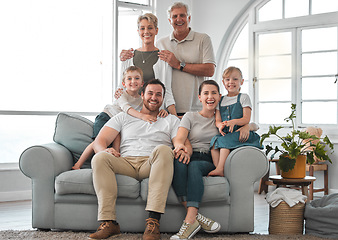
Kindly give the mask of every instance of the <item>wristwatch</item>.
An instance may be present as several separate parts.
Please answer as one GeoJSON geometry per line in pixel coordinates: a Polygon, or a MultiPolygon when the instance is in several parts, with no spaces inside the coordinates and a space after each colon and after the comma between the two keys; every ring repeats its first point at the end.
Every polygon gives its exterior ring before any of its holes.
{"type": "Polygon", "coordinates": [[[183,69],[186,65],[187,64],[183,61],[181,62],[180,63],[180,71],[183,71],[183,69]]]}

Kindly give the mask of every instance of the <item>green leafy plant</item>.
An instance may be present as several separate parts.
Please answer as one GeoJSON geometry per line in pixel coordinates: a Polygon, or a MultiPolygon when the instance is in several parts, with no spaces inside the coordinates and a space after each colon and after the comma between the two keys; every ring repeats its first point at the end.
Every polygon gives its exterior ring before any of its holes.
{"type": "Polygon", "coordinates": [[[297,156],[300,155],[307,155],[307,164],[312,164],[315,162],[314,155],[319,159],[323,161],[328,160],[331,164],[332,162],[325,149],[327,145],[333,153],[333,145],[327,136],[323,138],[319,138],[304,131],[296,130],[295,127],[294,120],[296,117],[296,104],[291,104],[291,112],[290,116],[284,119],[287,122],[292,122],[292,128],[291,132],[282,137],[277,132],[284,127],[280,126],[269,126],[269,132],[261,135],[261,145],[267,137],[268,139],[272,134],[282,141],[281,145],[282,149],[278,148],[278,146],[273,147],[271,143],[265,146],[267,155],[272,151],[274,151],[271,156],[271,160],[275,155],[276,153],[280,152],[279,161],[278,163],[281,170],[287,172],[293,169],[295,165],[297,156]],[[316,143],[313,142],[316,140],[321,140],[316,143]]]}

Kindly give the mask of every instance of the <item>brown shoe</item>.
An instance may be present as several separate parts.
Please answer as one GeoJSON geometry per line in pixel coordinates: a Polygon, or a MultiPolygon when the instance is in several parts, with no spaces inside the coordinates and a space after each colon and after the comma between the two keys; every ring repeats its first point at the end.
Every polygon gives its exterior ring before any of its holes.
{"type": "Polygon", "coordinates": [[[161,238],[160,233],[160,229],[159,231],[160,226],[159,221],[156,219],[152,218],[148,218],[147,220],[146,218],[146,228],[143,235],[143,240],[158,240],[161,238]]]}
{"type": "Polygon", "coordinates": [[[119,224],[115,225],[112,221],[105,221],[101,223],[96,232],[90,235],[89,238],[92,239],[106,239],[112,236],[115,236],[113,237],[120,235],[120,228],[119,224]]]}

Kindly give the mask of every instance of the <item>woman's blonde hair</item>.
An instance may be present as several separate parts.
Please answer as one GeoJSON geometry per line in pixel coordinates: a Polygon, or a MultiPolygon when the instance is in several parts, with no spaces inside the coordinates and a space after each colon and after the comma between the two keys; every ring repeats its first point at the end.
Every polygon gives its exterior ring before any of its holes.
{"type": "Polygon", "coordinates": [[[139,25],[141,21],[145,19],[149,22],[153,24],[156,30],[158,27],[158,20],[156,16],[154,14],[150,13],[146,13],[144,14],[139,16],[137,21],[137,25],[139,29],[139,25]]]}
{"type": "Polygon", "coordinates": [[[143,83],[144,79],[143,81],[143,73],[142,69],[136,66],[132,66],[128,67],[123,73],[122,80],[122,82],[125,82],[125,80],[127,73],[133,71],[137,71],[140,75],[143,83]]]}

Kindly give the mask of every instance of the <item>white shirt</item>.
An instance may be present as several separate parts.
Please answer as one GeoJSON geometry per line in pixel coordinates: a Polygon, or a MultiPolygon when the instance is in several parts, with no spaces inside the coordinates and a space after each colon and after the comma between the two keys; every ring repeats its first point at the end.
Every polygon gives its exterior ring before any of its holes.
{"type": "Polygon", "coordinates": [[[156,122],[152,123],[149,123],[140,119],[131,116],[123,112],[112,118],[107,122],[105,126],[110,127],[121,133],[121,137],[120,152],[122,157],[137,156],[149,156],[152,152],[155,147],[159,145],[165,145],[173,148],[172,139],[176,136],[179,124],[179,119],[175,116],[170,114],[164,118],[158,117],[156,122]]]}

